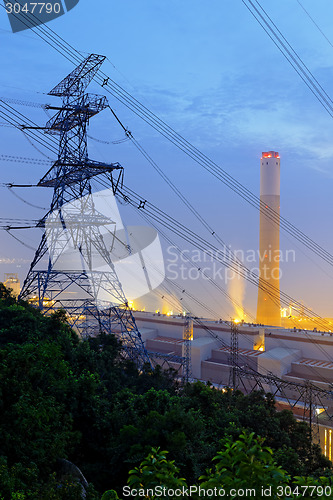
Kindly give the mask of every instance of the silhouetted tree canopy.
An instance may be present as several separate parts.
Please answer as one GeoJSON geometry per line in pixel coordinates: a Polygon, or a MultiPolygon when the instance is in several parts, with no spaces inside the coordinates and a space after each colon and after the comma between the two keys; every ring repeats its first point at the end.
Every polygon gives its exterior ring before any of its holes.
{"type": "Polygon", "coordinates": [[[308,426],[295,420],[290,411],[277,412],[271,396],[256,392],[246,397],[240,392],[222,392],[199,382],[182,387],[173,380],[172,373],[165,373],[159,368],[152,370],[148,365],[140,374],[133,363],[122,358],[120,345],[113,335],[104,335],[82,341],[66,322],[65,312],[60,312],[50,316],[43,316],[39,311],[23,301],[17,302],[0,283],[0,500],[11,499],[14,493],[21,492],[22,496],[17,498],[38,500],[75,499],[82,497],[82,480],[64,475],[59,464],[65,460],[78,467],[90,485],[85,487],[87,500],[99,499],[103,491],[114,489],[118,491],[126,484],[129,469],[136,467],[154,447],[168,450],[184,478],[190,484],[203,474],[220,448],[222,439],[227,438],[236,440],[244,429],[263,437],[267,446],[272,447],[276,462],[292,475],[322,474],[330,464],[321,454],[319,447],[311,446],[308,426]]]}

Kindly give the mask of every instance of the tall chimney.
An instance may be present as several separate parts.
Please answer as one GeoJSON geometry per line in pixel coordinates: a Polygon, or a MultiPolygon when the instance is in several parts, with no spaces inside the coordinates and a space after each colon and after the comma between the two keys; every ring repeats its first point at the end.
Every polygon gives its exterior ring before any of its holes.
{"type": "Polygon", "coordinates": [[[280,256],[279,235],[280,213],[280,158],[278,152],[270,151],[262,153],[261,164],[260,187],[260,226],[259,249],[259,282],[257,312],[257,322],[262,324],[279,326],[281,325],[280,304],[280,270],[279,266],[280,256]],[[267,217],[268,212],[275,222],[267,217]]]}

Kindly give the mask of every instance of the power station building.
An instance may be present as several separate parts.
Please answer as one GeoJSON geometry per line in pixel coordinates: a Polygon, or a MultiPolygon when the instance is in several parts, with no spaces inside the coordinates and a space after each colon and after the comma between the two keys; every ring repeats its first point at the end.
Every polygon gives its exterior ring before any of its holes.
{"type": "MultiPolygon", "coordinates": [[[[314,440],[320,443],[323,452],[331,461],[333,457],[333,424],[329,415],[333,415],[333,395],[331,388],[333,381],[333,333],[329,331],[319,331],[315,328],[307,329],[311,323],[311,319],[304,324],[302,317],[288,323],[285,318],[283,324],[288,328],[281,328],[280,284],[280,158],[278,151],[262,152],[260,168],[260,196],[259,281],[257,311],[257,324],[237,324],[237,348],[233,343],[231,322],[202,319],[194,324],[190,348],[192,375],[193,379],[209,382],[221,388],[229,386],[234,367],[243,368],[242,389],[245,393],[257,388],[255,380],[246,376],[246,371],[265,377],[264,390],[275,395],[277,409],[292,409],[295,418],[307,420],[312,426],[314,440]],[[320,403],[308,404],[299,394],[298,387],[311,387],[324,392],[320,403]],[[276,389],[270,377],[277,377],[287,388],[284,393],[276,389]],[[237,362],[232,360],[237,350],[237,362]]],[[[184,319],[180,316],[168,316],[158,313],[137,312],[135,314],[137,323],[148,351],[172,356],[184,356],[184,319]]],[[[175,362],[174,368],[179,368],[175,362]]]]}
{"type": "Polygon", "coordinates": [[[18,277],[18,274],[14,273],[5,273],[4,278],[4,285],[9,289],[12,291],[13,296],[18,297],[20,292],[20,281],[18,277]]]}
{"type": "Polygon", "coordinates": [[[278,152],[272,151],[262,153],[260,169],[260,225],[259,248],[259,281],[257,311],[257,322],[264,325],[268,325],[281,326],[280,298],[280,270],[279,266],[280,256],[280,237],[279,233],[280,227],[280,157],[278,152]]]}
{"type": "MultiPolygon", "coordinates": [[[[238,324],[237,328],[238,332],[238,345],[237,352],[238,366],[246,368],[254,373],[279,377],[285,384],[294,383],[304,387],[308,384],[326,391],[319,406],[314,403],[310,409],[301,398],[295,387],[286,388],[289,401],[277,391],[275,386],[268,383],[264,384],[265,391],[275,395],[277,409],[291,409],[296,418],[311,423],[310,412],[312,417],[313,437],[315,441],[320,443],[323,452],[331,461],[333,457],[333,422],[329,416],[333,414],[333,394],[331,390],[333,379],[333,333],[314,331],[289,329],[271,326],[263,327],[251,324],[238,324]],[[293,407],[290,406],[290,400],[295,403],[293,407]]],[[[190,346],[191,370],[193,379],[211,383],[222,389],[230,384],[230,378],[233,369],[231,359],[231,327],[229,321],[201,319],[194,323],[190,346]]],[[[158,313],[134,311],[135,317],[145,345],[148,351],[171,356],[184,356],[184,318],[180,316],[169,316],[158,313]]],[[[243,379],[239,387],[244,392],[250,392],[257,385],[253,379],[243,379]]],[[[175,362],[172,367],[179,370],[179,365],[175,362]]]]}

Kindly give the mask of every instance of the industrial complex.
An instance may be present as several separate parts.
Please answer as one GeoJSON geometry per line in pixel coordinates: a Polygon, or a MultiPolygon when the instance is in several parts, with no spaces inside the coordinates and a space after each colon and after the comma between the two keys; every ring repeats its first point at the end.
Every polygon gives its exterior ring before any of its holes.
{"type": "MultiPolygon", "coordinates": [[[[233,387],[248,392],[256,388],[262,389],[275,395],[278,407],[282,409],[291,409],[296,417],[308,420],[314,431],[314,439],[320,442],[323,452],[328,458],[332,459],[332,436],[333,424],[330,417],[333,413],[333,334],[328,328],[319,332],[314,318],[283,314],[280,303],[279,240],[280,204],[280,156],[276,151],[262,152],[260,168],[261,173],[260,190],[260,224],[259,251],[265,258],[260,260],[257,311],[257,324],[240,322],[214,321],[194,318],[190,346],[191,379],[209,382],[220,388],[233,387]],[[275,215],[274,222],[266,215],[271,209],[275,215]]],[[[171,316],[158,313],[135,312],[135,318],[148,352],[163,354],[170,359],[174,356],[184,356],[188,346],[188,335],[184,336],[186,320],[180,316],[171,316]]],[[[174,369],[181,369],[178,363],[173,363],[174,369]]],[[[327,326],[332,322],[326,319],[327,326]]]]}
{"type": "MultiPolygon", "coordinates": [[[[131,245],[120,239],[114,227],[116,223],[114,216],[104,214],[100,199],[92,194],[91,179],[97,179],[112,190],[112,194],[141,211],[146,209],[148,204],[123,186],[123,168],[117,163],[107,164],[88,159],[87,149],[87,128],[89,120],[108,106],[106,98],[86,93],[86,89],[106,58],[93,53],[51,91],[50,95],[62,98],[62,105],[47,108],[56,112],[43,129],[51,136],[59,135],[58,158],[37,186],[53,188],[53,195],[50,211],[39,223],[44,232],[19,296],[28,300],[47,314],[61,308],[66,310],[70,324],[83,337],[103,332],[116,334],[121,341],[126,356],[136,362],[140,369],[145,363],[176,369],[178,377],[208,382],[223,390],[227,387],[247,393],[257,389],[272,393],[275,397],[279,408],[291,409],[296,417],[308,420],[313,431],[313,438],[319,440],[326,457],[332,458],[332,426],[330,418],[333,414],[333,337],[330,320],[309,315],[309,309],[303,314],[297,302],[295,316],[288,296],[280,291],[280,157],[277,151],[263,152],[260,161],[260,204],[259,254],[264,257],[259,262],[259,275],[250,274],[229,251],[228,258],[232,269],[248,277],[258,288],[257,315],[255,323],[247,323],[243,320],[229,321],[198,318],[190,313],[179,315],[134,311],[123,290],[122,277],[117,275],[117,270],[124,272],[113,260],[112,251],[116,241],[122,253],[126,253],[126,266],[135,258],[147,285],[151,283],[154,275],[147,272],[142,249],[132,255],[131,245]],[[104,228],[112,239],[106,244],[104,228]],[[285,308],[280,308],[283,296],[285,308]]],[[[7,275],[4,283],[18,295],[19,285],[17,275],[7,275]]],[[[131,275],[127,268],[127,280],[131,275]]],[[[124,129],[129,138],[131,133],[124,129]]]]}
{"type": "MultiPolygon", "coordinates": [[[[311,421],[315,434],[315,438],[320,441],[323,451],[328,458],[332,458],[332,437],[333,424],[329,417],[333,412],[333,393],[331,389],[333,380],[333,341],[333,333],[290,329],[273,326],[258,326],[250,324],[237,325],[237,350],[236,357],[239,370],[238,389],[249,392],[255,387],[275,394],[280,409],[291,409],[296,417],[311,421]],[[299,393],[298,389],[293,383],[306,387],[310,384],[324,391],[313,395],[312,409],[310,400],[306,401],[306,391],[299,393]],[[281,388],[276,383],[276,377],[287,383],[281,388]],[[261,384],[256,374],[263,375],[261,384]],[[271,381],[268,376],[273,376],[271,381]]],[[[232,330],[230,322],[201,320],[193,323],[193,339],[191,343],[191,367],[192,379],[209,382],[221,388],[230,387],[232,378],[232,330]]],[[[157,313],[135,312],[136,321],[148,351],[168,355],[168,357],[183,355],[186,343],[183,335],[185,319],[180,316],[170,316],[157,313]]],[[[179,365],[175,362],[172,367],[179,370],[179,365]]]]}

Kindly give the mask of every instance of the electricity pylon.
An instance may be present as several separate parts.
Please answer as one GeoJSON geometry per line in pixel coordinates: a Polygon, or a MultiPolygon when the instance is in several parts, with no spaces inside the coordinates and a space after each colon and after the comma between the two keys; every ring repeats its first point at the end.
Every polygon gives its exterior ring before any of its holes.
{"type": "Polygon", "coordinates": [[[183,338],[184,342],[183,349],[183,377],[186,383],[190,382],[192,375],[191,357],[192,355],[191,348],[192,350],[193,332],[193,320],[190,315],[186,314],[185,318],[183,330],[183,338]]]}
{"type": "Polygon", "coordinates": [[[238,387],[238,367],[239,369],[238,362],[238,332],[237,325],[232,320],[231,324],[230,335],[230,340],[229,363],[230,367],[229,378],[229,386],[235,391],[238,387]]]}
{"type": "Polygon", "coordinates": [[[40,227],[44,228],[43,236],[36,252],[23,286],[20,297],[35,302],[44,313],[64,309],[67,313],[69,323],[83,336],[98,334],[102,332],[113,333],[121,340],[123,349],[128,358],[134,360],[139,367],[150,361],[113,264],[101,231],[101,227],[115,228],[115,222],[98,211],[92,194],[91,179],[97,176],[107,182],[114,195],[123,177],[123,168],[117,163],[108,164],[89,160],[87,148],[87,128],[90,119],[109,106],[105,97],[84,92],[105,60],[104,56],[91,54],[71,73],[48,94],[62,98],[62,107],[47,107],[56,111],[55,116],[49,120],[44,129],[46,133],[59,136],[59,150],[57,159],[51,168],[39,182],[39,186],[53,188],[53,197],[49,211],[39,223],[40,227]],[[103,264],[96,267],[96,260],[103,264]]]}

